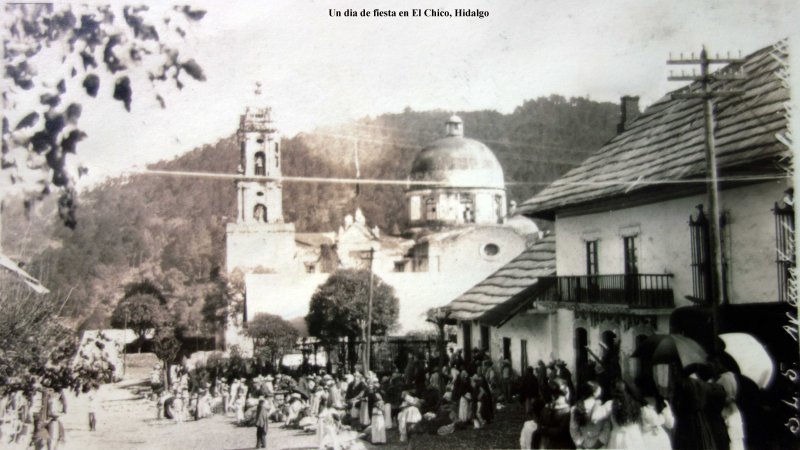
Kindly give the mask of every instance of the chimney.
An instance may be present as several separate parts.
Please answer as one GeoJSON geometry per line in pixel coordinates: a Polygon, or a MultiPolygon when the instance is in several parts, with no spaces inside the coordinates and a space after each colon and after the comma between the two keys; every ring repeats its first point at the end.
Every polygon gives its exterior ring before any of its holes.
{"type": "Polygon", "coordinates": [[[618,134],[623,132],[629,129],[632,122],[640,115],[639,106],[639,96],[623,96],[621,99],[621,118],[617,128],[618,134]]]}

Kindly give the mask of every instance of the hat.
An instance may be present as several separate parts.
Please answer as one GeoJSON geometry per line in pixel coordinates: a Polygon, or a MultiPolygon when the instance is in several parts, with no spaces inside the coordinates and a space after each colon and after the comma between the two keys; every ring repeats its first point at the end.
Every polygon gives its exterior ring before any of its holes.
{"type": "Polygon", "coordinates": [[[298,393],[292,393],[290,397],[294,399],[300,399],[302,398],[300,394],[298,393]]]}
{"type": "Polygon", "coordinates": [[[269,381],[273,381],[274,379],[272,375],[267,375],[265,379],[269,382],[269,381]]]}

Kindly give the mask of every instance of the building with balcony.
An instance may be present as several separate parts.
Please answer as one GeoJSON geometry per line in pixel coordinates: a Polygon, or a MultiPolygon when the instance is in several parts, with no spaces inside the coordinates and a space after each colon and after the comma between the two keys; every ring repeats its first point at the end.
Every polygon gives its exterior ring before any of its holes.
{"type": "MultiPolygon", "coordinates": [[[[580,381],[592,359],[619,358],[623,375],[638,376],[637,359],[629,357],[639,341],[654,333],[685,332],[703,342],[710,332],[709,314],[711,265],[705,174],[703,101],[674,95],[700,90],[699,82],[670,93],[639,114],[636,97],[623,97],[619,133],[580,165],[519,206],[519,212],[527,217],[554,221],[551,260],[540,251],[538,265],[525,265],[518,258],[453,301],[448,307],[451,319],[460,325],[459,344],[465,347],[483,346],[495,357],[509,358],[516,372],[538,360],[563,359],[580,381]]],[[[794,216],[791,183],[785,168],[792,153],[786,145],[787,122],[785,106],[790,94],[779,75],[787,56],[779,45],[764,48],[715,73],[742,73],[741,79],[712,81],[712,90],[740,90],[744,94],[715,100],[717,159],[720,174],[724,315],[730,317],[729,325],[748,311],[763,311],[751,317],[774,317],[786,304],[788,269],[793,266],[794,216]]],[[[781,337],[754,324],[746,331],[758,334],[781,362],[781,337]]],[[[796,349],[785,332],[786,347],[796,349]]],[[[783,332],[779,324],[768,323],[778,333],[783,332]]]]}

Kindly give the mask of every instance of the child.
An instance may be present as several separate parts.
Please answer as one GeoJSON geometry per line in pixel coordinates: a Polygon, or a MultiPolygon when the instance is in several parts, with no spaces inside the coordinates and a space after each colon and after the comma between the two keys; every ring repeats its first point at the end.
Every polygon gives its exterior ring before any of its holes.
{"type": "Polygon", "coordinates": [[[376,393],[375,396],[375,403],[372,409],[372,425],[371,430],[372,438],[371,442],[374,444],[386,444],[386,431],[384,413],[384,403],[380,394],[376,393]]]}

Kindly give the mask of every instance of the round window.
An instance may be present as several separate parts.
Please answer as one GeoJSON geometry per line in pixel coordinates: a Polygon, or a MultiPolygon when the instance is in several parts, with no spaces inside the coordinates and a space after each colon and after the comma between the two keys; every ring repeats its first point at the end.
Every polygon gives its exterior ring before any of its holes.
{"type": "Polygon", "coordinates": [[[487,244],[483,247],[483,253],[485,256],[492,257],[498,255],[500,251],[500,247],[497,244],[491,243],[487,244]]]}

